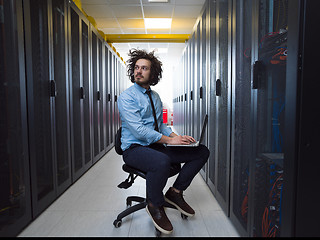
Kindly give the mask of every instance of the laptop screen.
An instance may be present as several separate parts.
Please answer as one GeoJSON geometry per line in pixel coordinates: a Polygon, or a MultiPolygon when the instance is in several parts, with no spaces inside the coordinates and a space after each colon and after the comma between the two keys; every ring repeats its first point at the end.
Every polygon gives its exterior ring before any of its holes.
{"type": "Polygon", "coordinates": [[[204,118],[204,119],[201,132],[199,142],[202,143],[205,133],[205,131],[208,119],[208,115],[206,114],[204,118]]]}

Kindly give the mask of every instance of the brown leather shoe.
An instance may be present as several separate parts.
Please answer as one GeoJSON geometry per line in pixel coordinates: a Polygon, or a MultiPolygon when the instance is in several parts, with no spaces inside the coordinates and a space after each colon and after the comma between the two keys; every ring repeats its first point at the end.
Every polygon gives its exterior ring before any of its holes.
{"type": "Polygon", "coordinates": [[[160,231],[165,234],[169,234],[172,233],[173,229],[173,227],[164,210],[163,206],[159,207],[156,207],[154,206],[150,203],[148,203],[146,207],[146,210],[151,217],[152,220],[156,228],[160,231]]]}
{"type": "Polygon", "coordinates": [[[195,212],[185,201],[183,197],[183,191],[180,191],[180,193],[177,193],[171,186],[166,193],[165,196],[165,201],[175,206],[179,211],[185,215],[190,217],[194,215],[195,213],[195,212]]]}

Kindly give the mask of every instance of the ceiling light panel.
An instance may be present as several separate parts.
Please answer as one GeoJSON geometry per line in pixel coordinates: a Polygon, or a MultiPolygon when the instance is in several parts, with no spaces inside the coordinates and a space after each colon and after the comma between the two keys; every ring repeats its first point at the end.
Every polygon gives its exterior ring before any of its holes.
{"type": "Polygon", "coordinates": [[[168,0],[148,0],[148,2],[153,3],[168,3],[168,0]]]}
{"type": "Polygon", "coordinates": [[[171,27],[172,19],[170,18],[144,18],[145,28],[148,29],[170,29],[171,27]]]}

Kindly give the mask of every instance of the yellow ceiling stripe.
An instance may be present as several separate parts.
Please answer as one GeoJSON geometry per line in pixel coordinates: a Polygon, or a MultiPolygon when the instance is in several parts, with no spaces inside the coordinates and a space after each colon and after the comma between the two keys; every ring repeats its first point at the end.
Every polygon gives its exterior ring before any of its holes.
{"type": "Polygon", "coordinates": [[[160,42],[181,43],[185,43],[189,38],[189,34],[105,34],[104,37],[105,37],[105,41],[109,43],[116,43],[135,42],[160,42]]]}

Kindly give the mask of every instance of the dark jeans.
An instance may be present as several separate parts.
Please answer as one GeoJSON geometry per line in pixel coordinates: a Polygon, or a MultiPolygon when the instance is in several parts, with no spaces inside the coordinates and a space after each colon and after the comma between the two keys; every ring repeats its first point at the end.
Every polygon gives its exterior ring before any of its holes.
{"type": "Polygon", "coordinates": [[[153,144],[149,146],[143,146],[135,144],[123,152],[123,158],[125,163],[131,166],[139,169],[147,173],[146,176],[146,186],[148,199],[154,206],[160,206],[164,204],[165,200],[164,201],[163,190],[169,177],[171,163],[184,163],[180,172],[173,185],[174,188],[183,191],[187,189],[193,179],[207,161],[210,153],[207,147],[203,145],[196,147],[165,147],[160,144],[153,144]]]}

